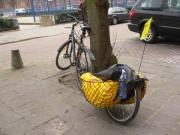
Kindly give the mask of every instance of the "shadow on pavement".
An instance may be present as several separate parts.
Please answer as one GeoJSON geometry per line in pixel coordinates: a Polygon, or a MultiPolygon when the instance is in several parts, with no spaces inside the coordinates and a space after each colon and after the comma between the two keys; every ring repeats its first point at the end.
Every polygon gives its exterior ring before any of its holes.
{"type": "Polygon", "coordinates": [[[164,44],[173,45],[180,46],[180,39],[170,38],[159,38],[157,43],[164,44]]]}

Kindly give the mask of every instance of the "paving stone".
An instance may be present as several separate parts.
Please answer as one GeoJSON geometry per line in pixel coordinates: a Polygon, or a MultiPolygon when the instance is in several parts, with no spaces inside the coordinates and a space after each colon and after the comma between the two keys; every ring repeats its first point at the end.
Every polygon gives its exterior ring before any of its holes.
{"type": "Polygon", "coordinates": [[[23,85],[16,87],[18,88],[13,88],[14,91],[19,94],[23,96],[27,96],[31,94],[36,93],[40,90],[39,89],[36,85],[36,83],[31,83],[33,84],[29,83],[28,84],[20,83],[23,85]]]}
{"type": "Polygon", "coordinates": [[[137,126],[142,124],[148,120],[156,111],[155,109],[148,108],[148,106],[142,104],[144,103],[141,102],[140,108],[136,117],[137,120],[140,120],[141,123],[138,124],[136,123],[133,124],[137,126]]]}
{"type": "Polygon", "coordinates": [[[33,101],[32,100],[32,99],[27,98],[29,97],[22,95],[24,96],[18,96],[18,97],[13,99],[13,100],[6,102],[7,105],[12,108],[15,109],[25,105],[33,101]]]}
{"type": "Polygon", "coordinates": [[[3,127],[3,132],[7,135],[23,135],[27,132],[31,130],[33,127],[32,125],[23,119],[19,119],[21,120],[18,120],[8,125],[4,128],[3,127]]]}
{"type": "Polygon", "coordinates": [[[179,135],[180,131],[180,121],[179,119],[179,123],[173,128],[172,133],[174,135],[179,135]]]}
{"type": "Polygon", "coordinates": [[[39,104],[38,101],[37,103],[35,99],[34,101],[30,102],[26,103],[28,104],[23,104],[23,105],[16,108],[13,110],[15,111],[19,114],[24,115],[28,113],[32,110],[34,110],[42,107],[42,104],[39,104]]]}
{"type": "Polygon", "coordinates": [[[66,121],[68,121],[73,124],[76,123],[77,123],[82,120],[89,116],[90,115],[80,110],[79,109],[79,108],[68,106],[70,105],[63,105],[65,106],[60,107],[62,106],[58,106],[62,109],[56,114],[63,120],[66,121]]]}
{"type": "Polygon", "coordinates": [[[89,135],[92,134],[84,131],[82,131],[78,129],[70,128],[70,129],[66,131],[61,135],[89,135]]]}
{"type": "Polygon", "coordinates": [[[107,122],[104,121],[99,119],[98,118],[93,116],[88,116],[90,117],[87,117],[81,121],[80,121],[73,126],[73,128],[77,130],[81,133],[83,134],[84,133],[88,135],[98,134],[100,130],[107,125],[107,122]]]}
{"type": "Polygon", "coordinates": [[[21,116],[14,112],[5,105],[3,104],[1,105],[0,106],[0,128],[2,128],[13,122],[18,120],[22,118],[21,116]]]}
{"type": "Polygon", "coordinates": [[[176,117],[180,117],[180,108],[179,104],[172,104],[171,101],[171,99],[160,111],[160,113],[162,113],[166,115],[172,115],[176,117]]]}
{"type": "Polygon", "coordinates": [[[180,93],[179,95],[175,95],[171,98],[169,102],[172,104],[177,105],[179,105],[180,101],[180,93]]]}
{"type": "Polygon", "coordinates": [[[100,135],[130,135],[130,134],[126,128],[120,125],[116,125],[112,124],[114,125],[110,124],[107,124],[107,125],[103,127],[103,128],[99,130],[97,134],[100,135]]]}
{"type": "Polygon", "coordinates": [[[67,131],[67,129],[68,131],[70,127],[67,122],[66,122],[62,120],[57,117],[58,118],[55,118],[51,120],[50,120],[46,123],[34,129],[28,133],[26,134],[29,135],[61,135],[67,131]]]}
{"type": "Polygon", "coordinates": [[[152,117],[149,121],[150,122],[154,123],[160,127],[161,127],[168,131],[169,132],[174,128],[180,119],[179,117],[175,117],[174,115],[166,115],[162,113],[157,113],[156,115],[152,117]]]}
{"type": "Polygon", "coordinates": [[[1,128],[0,131],[0,135],[6,135],[2,130],[1,128]]]}
{"type": "Polygon", "coordinates": [[[48,110],[42,106],[41,108],[37,108],[30,110],[27,112],[23,114],[22,114],[26,120],[34,126],[38,126],[42,124],[55,117],[55,116],[52,112],[51,110],[48,110]]]}
{"type": "Polygon", "coordinates": [[[95,113],[95,109],[96,109],[94,106],[89,103],[88,102],[85,98],[81,91],[74,91],[76,92],[71,92],[71,94],[69,96],[64,99],[64,103],[68,103],[67,104],[72,106],[75,107],[79,108],[80,110],[86,113],[94,115],[93,114],[95,113]]]}
{"type": "Polygon", "coordinates": [[[155,90],[158,90],[168,82],[168,80],[161,77],[157,75],[155,76],[149,80],[147,86],[148,84],[149,89],[148,90],[152,92],[155,90]]]}
{"type": "Polygon", "coordinates": [[[21,95],[15,92],[16,91],[9,90],[7,91],[1,91],[0,93],[1,97],[0,95],[0,100],[3,100],[1,101],[6,102],[14,99],[20,96],[21,95]]]}
{"type": "Polygon", "coordinates": [[[52,118],[55,117],[53,112],[52,111],[47,109],[46,107],[47,106],[40,103],[33,101],[34,102],[30,102],[24,105],[17,108],[15,108],[15,111],[25,118],[28,122],[29,122],[34,126],[38,126],[52,118]]]}
{"type": "Polygon", "coordinates": [[[141,105],[137,115],[136,115],[135,119],[126,125],[125,126],[125,127],[128,132],[128,134],[134,135],[134,134],[137,129],[143,127],[141,126],[145,124],[146,122],[147,124],[147,121],[153,114],[155,110],[152,110],[152,109],[145,106],[141,103],[141,105]]]}
{"type": "Polygon", "coordinates": [[[25,135],[44,135],[44,132],[41,130],[33,130],[31,131],[26,133],[25,135]]]}
{"type": "Polygon", "coordinates": [[[141,102],[145,107],[146,105],[148,109],[149,108],[153,110],[157,110],[166,103],[166,100],[162,100],[152,95],[146,95],[142,101],[141,102]]]}
{"type": "Polygon", "coordinates": [[[146,124],[141,127],[136,129],[136,131],[134,131],[134,135],[169,135],[171,134],[167,132],[159,127],[155,125],[147,124],[146,124]]]}

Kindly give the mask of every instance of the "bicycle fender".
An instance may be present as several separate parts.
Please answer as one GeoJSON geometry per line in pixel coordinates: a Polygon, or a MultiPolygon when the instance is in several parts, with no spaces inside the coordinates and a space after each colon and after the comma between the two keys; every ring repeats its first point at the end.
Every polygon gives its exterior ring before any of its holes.
{"type": "Polygon", "coordinates": [[[68,44],[72,42],[72,40],[68,40],[62,44],[58,49],[59,52],[60,48],[66,44],[68,44]]]}
{"type": "Polygon", "coordinates": [[[89,56],[90,56],[91,60],[95,61],[95,58],[93,54],[90,49],[86,48],[88,47],[83,47],[83,50],[88,52],[89,56]]]}

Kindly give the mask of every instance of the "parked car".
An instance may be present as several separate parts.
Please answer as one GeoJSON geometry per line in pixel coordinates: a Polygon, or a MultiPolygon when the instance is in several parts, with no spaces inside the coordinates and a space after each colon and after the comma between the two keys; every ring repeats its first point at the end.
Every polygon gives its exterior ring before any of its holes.
{"type": "Polygon", "coordinates": [[[129,17],[128,10],[122,7],[110,7],[108,11],[108,17],[110,24],[113,24],[114,25],[121,21],[124,21],[129,19],[129,17]]]}
{"type": "Polygon", "coordinates": [[[12,17],[16,16],[14,9],[10,8],[8,9],[4,10],[6,9],[0,9],[0,17],[12,17]]]}
{"type": "Polygon", "coordinates": [[[128,26],[130,31],[136,32],[141,34],[145,23],[150,17],[153,17],[153,21],[151,27],[149,35],[145,40],[146,42],[151,43],[155,42],[157,40],[158,36],[171,37],[175,37],[179,38],[180,36],[180,0],[138,0],[132,9],[130,13],[130,18],[131,22],[128,26]]]}
{"type": "Polygon", "coordinates": [[[1,10],[0,8],[0,17],[4,15],[2,8],[1,10]]]}
{"type": "Polygon", "coordinates": [[[67,5],[66,10],[78,10],[80,8],[76,6],[68,6],[67,5]]]}
{"type": "Polygon", "coordinates": [[[26,13],[26,9],[24,8],[17,8],[19,9],[15,9],[16,13],[26,13]]]}

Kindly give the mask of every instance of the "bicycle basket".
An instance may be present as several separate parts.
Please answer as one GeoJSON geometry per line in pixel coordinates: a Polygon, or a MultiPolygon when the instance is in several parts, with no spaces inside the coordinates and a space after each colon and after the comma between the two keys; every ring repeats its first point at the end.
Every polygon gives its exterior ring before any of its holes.
{"type": "MultiPolygon", "coordinates": [[[[134,95],[129,93],[129,95],[127,99],[125,100],[121,100],[117,97],[118,91],[118,86],[119,88],[118,82],[113,81],[109,80],[108,81],[104,81],[99,78],[95,76],[90,73],[86,73],[81,76],[82,83],[82,87],[83,93],[87,101],[94,106],[98,108],[107,108],[117,104],[131,104],[135,102],[135,97],[134,95]]],[[[144,97],[146,92],[147,82],[145,79],[141,79],[141,83],[137,84],[142,86],[138,87],[140,88],[141,94],[141,101],[144,97]]],[[[135,88],[133,87],[129,89],[133,90],[135,88]]],[[[133,91],[132,92],[133,94],[133,91]]]]}
{"type": "Polygon", "coordinates": [[[116,98],[118,90],[118,82],[111,81],[111,80],[103,82],[100,78],[94,76],[90,73],[86,73],[81,76],[82,83],[82,87],[83,93],[87,101],[93,105],[94,106],[98,108],[105,108],[110,107],[114,105],[119,103],[119,100],[116,98]]]}

